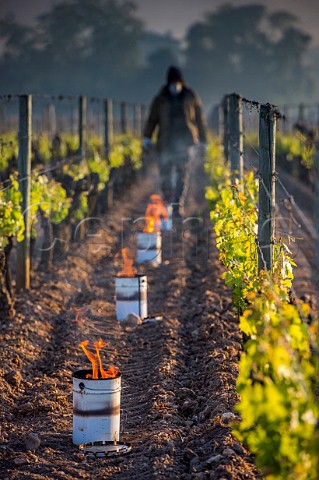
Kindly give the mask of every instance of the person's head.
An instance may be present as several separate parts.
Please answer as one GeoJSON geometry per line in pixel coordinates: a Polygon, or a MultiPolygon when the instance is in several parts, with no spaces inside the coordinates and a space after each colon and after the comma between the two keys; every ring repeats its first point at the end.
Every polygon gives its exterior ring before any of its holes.
{"type": "Polygon", "coordinates": [[[167,84],[171,94],[175,95],[181,92],[182,88],[184,84],[184,79],[181,71],[178,67],[174,66],[170,66],[168,69],[167,74],[167,84]]]}

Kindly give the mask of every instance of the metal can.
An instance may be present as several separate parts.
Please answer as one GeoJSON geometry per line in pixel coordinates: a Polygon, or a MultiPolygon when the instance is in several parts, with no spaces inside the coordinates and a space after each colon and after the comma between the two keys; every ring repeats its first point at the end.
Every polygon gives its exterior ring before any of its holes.
{"type": "Polygon", "coordinates": [[[143,232],[138,232],[137,237],[137,262],[138,264],[149,262],[155,264],[161,264],[162,260],[162,238],[160,232],[149,233],[143,232]]]}
{"type": "Polygon", "coordinates": [[[134,277],[116,277],[115,294],[116,292],[116,314],[119,321],[124,319],[128,314],[134,313],[142,318],[147,317],[147,276],[137,275],[134,277]]]}
{"type": "Polygon", "coordinates": [[[76,445],[104,441],[111,441],[115,442],[119,441],[120,425],[121,376],[120,371],[116,378],[112,378],[96,379],[86,378],[86,375],[92,374],[92,370],[79,370],[73,374],[73,443],[76,445]]]}

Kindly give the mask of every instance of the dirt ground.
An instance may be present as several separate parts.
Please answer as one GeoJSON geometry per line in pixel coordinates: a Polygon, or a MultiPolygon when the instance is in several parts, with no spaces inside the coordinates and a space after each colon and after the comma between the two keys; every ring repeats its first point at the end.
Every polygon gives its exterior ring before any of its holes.
{"type": "Polygon", "coordinates": [[[219,261],[207,208],[203,198],[204,172],[199,168],[193,173],[191,193],[188,205],[186,221],[177,223],[172,233],[166,232],[163,237],[163,262],[158,268],[141,266],[138,272],[147,274],[149,285],[148,305],[150,314],[162,314],[165,320],[152,324],[139,325],[135,328],[123,328],[115,318],[114,277],[121,267],[121,259],[116,257],[123,245],[132,246],[137,223],[131,222],[143,215],[149,195],[159,190],[157,171],[151,168],[147,176],[129,189],[100,222],[100,229],[95,236],[88,236],[84,244],[71,247],[66,257],[55,262],[50,272],[33,274],[31,292],[19,294],[17,298],[17,315],[11,323],[1,322],[0,416],[1,420],[0,479],[114,479],[123,480],[164,479],[262,479],[255,467],[253,457],[232,437],[229,420],[238,418],[234,406],[238,399],[235,389],[239,357],[242,347],[242,336],[232,309],[231,293],[221,279],[222,268],[219,261]],[[85,339],[96,341],[100,336],[109,343],[103,351],[104,365],[114,363],[122,371],[121,442],[132,445],[131,453],[119,457],[94,459],[83,455],[72,442],[72,372],[90,366],[78,343],[85,339]],[[41,444],[35,452],[27,451],[23,441],[30,431],[40,436],[41,444]],[[74,307],[89,307],[81,319],[76,321],[74,307]]]}

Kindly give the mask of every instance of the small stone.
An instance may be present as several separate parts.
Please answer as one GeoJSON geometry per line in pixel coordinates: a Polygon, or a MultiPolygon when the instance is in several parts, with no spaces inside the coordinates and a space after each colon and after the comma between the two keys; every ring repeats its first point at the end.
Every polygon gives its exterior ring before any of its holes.
{"type": "Polygon", "coordinates": [[[164,420],[168,421],[173,419],[174,417],[173,415],[168,413],[169,414],[166,414],[163,416],[164,420]]]}
{"type": "Polygon", "coordinates": [[[211,465],[217,463],[219,463],[223,458],[223,456],[219,454],[217,455],[215,455],[209,458],[206,462],[207,465],[211,465]]]}
{"type": "Polygon", "coordinates": [[[197,398],[196,393],[192,390],[188,388],[184,387],[185,388],[179,388],[176,393],[181,400],[186,399],[195,399],[197,398]]]}
{"type": "Polygon", "coordinates": [[[184,451],[183,455],[183,459],[185,463],[188,463],[192,461],[193,459],[198,457],[197,455],[192,449],[188,448],[184,451]]]}
{"type": "Polygon", "coordinates": [[[28,464],[29,463],[27,458],[22,457],[18,457],[13,460],[13,461],[16,466],[23,466],[28,464]]]}
{"type": "Polygon", "coordinates": [[[121,326],[125,328],[127,327],[132,328],[137,326],[138,325],[142,324],[142,320],[141,317],[134,313],[130,313],[132,314],[128,314],[124,319],[120,321],[121,326]]]}
{"type": "Polygon", "coordinates": [[[37,450],[40,446],[41,445],[41,441],[37,434],[35,433],[30,432],[25,438],[24,442],[27,450],[33,451],[37,450]]]}
{"type": "Polygon", "coordinates": [[[224,448],[223,455],[228,456],[235,455],[235,451],[234,450],[230,448],[226,448],[225,450],[224,448]]]}
{"type": "Polygon", "coordinates": [[[181,408],[181,411],[183,415],[188,416],[192,415],[194,410],[194,402],[190,401],[191,400],[186,400],[183,404],[181,408]]]}
{"type": "Polygon", "coordinates": [[[31,402],[27,402],[20,405],[18,405],[15,407],[15,411],[20,414],[25,415],[33,411],[33,406],[31,402]]]}
{"type": "Polygon", "coordinates": [[[189,464],[189,470],[191,473],[195,473],[198,472],[198,467],[200,463],[200,460],[198,456],[194,456],[196,457],[192,458],[189,464]]]}
{"type": "Polygon", "coordinates": [[[233,449],[236,453],[241,455],[244,454],[244,451],[242,447],[239,443],[234,443],[232,447],[233,449]]]}
{"type": "Polygon", "coordinates": [[[224,423],[228,423],[234,420],[235,419],[235,415],[231,412],[227,412],[223,413],[221,417],[221,421],[224,423]]]}
{"type": "Polygon", "coordinates": [[[194,479],[200,480],[204,480],[206,477],[204,472],[200,472],[196,474],[195,473],[194,479]]]}
{"type": "Polygon", "coordinates": [[[20,372],[16,370],[12,370],[4,375],[4,379],[11,385],[18,388],[20,385],[23,379],[22,380],[22,376],[20,372]]]}
{"type": "Polygon", "coordinates": [[[199,413],[199,421],[202,422],[206,420],[210,417],[212,410],[213,409],[209,406],[207,406],[203,411],[199,413]]]}

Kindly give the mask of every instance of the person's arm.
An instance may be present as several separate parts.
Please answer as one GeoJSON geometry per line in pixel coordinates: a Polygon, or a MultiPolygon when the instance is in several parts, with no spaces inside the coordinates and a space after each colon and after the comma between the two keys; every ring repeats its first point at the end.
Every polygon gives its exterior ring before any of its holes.
{"type": "Polygon", "coordinates": [[[153,101],[150,108],[150,112],[144,129],[143,136],[147,138],[151,139],[152,136],[159,121],[158,97],[156,97],[153,101]]]}
{"type": "Polygon", "coordinates": [[[195,95],[195,116],[199,139],[200,143],[207,143],[207,125],[205,117],[203,112],[202,105],[201,101],[197,95],[195,95]]]}

